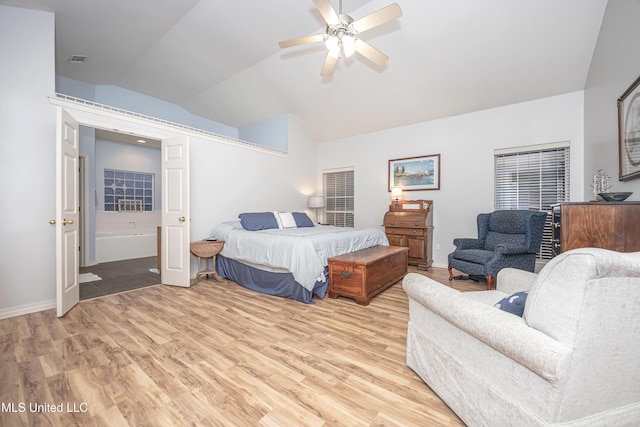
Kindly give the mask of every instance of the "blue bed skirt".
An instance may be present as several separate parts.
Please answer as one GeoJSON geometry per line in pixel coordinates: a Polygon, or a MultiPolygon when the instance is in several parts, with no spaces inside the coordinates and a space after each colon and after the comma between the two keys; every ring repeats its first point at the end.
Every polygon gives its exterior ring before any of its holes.
{"type": "MultiPolygon", "coordinates": [[[[317,281],[312,292],[306,289],[296,282],[291,273],[277,273],[261,270],[231,259],[218,254],[216,265],[218,274],[222,277],[237,283],[245,287],[265,294],[283,297],[309,304],[315,304],[312,297],[315,295],[322,299],[326,295],[328,287],[328,278],[323,282],[317,281]]],[[[325,266],[324,274],[326,279],[328,276],[328,267],[325,266]]]]}

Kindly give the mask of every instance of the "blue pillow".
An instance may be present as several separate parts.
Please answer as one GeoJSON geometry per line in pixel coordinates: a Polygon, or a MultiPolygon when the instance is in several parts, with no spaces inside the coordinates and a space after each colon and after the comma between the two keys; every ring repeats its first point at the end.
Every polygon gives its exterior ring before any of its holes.
{"type": "Polygon", "coordinates": [[[502,310],[510,313],[522,317],[524,311],[526,299],[528,295],[528,291],[521,291],[504,298],[493,306],[502,310]]]}
{"type": "Polygon", "coordinates": [[[293,216],[295,221],[298,228],[307,227],[314,227],[314,224],[307,214],[302,212],[292,212],[292,216],[293,216]]]}
{"type": "Polygon", "coordinates": [[[258,212],[254,213],[241,213],[239,216],[241,224],[243,228],[250,231],[254,231],[268,229],[277,229],[278,225],[275,218],[273,212],[258,212]]]}

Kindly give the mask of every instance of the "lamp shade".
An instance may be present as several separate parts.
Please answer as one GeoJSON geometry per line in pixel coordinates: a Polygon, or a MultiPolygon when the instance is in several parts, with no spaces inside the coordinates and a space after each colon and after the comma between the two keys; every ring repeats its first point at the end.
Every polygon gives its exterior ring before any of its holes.
{"type": "Polygon", "coordinates": [[[308,207],[312,209],[317,208],[322,208],[325,206],[324,202],[324,198],[321,196],[313,196],[309,197],[308,207]]]}
{"type": "Polygon", "coordinates": [[[401,187],[393,187],[391,190],[391,195],[392,199],[399,199],[403,198],[403,191],[401,187]]]}

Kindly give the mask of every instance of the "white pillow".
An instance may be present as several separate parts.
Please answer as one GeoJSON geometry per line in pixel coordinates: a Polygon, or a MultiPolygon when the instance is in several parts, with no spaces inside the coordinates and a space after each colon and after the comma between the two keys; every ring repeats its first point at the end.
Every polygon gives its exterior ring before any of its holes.
{"type": "Polygon", "coordinates": [[[282,223],[279,216],[277,211],[273,211],[273,214],[279,229],[281,229],[283,228],[282,223]]]}
{"type": "Polygon", "coordinates": [[[297,225],[293,216],[291,212],[278,212],[276,216],[279,226],[281,223],[281,228],[297,228],[297,225]]]}

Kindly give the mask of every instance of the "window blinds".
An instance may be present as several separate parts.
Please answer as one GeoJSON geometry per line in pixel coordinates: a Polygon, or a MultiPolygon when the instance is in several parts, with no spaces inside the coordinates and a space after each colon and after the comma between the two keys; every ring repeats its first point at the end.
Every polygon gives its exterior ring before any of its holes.
{"type": "Polygon", "coordinates": [[[342,227],[354,227],[354,172],[351,168],[350,170],[331,171],[323,173],[323,191],[325,199],[325,220],[327,224],[342,227]]]}
{"type": "Polygon", "coordinates": [[[552,259],[552,221],[551,206],[560,202],[569,201],[569,145],[559,147],[555,143],[552,148],[531,149],[527,151],[495,154],[495,210],[506,209],[537,210],[548,212],[541,249],[538,258],[543,259],[552,259]]]}

